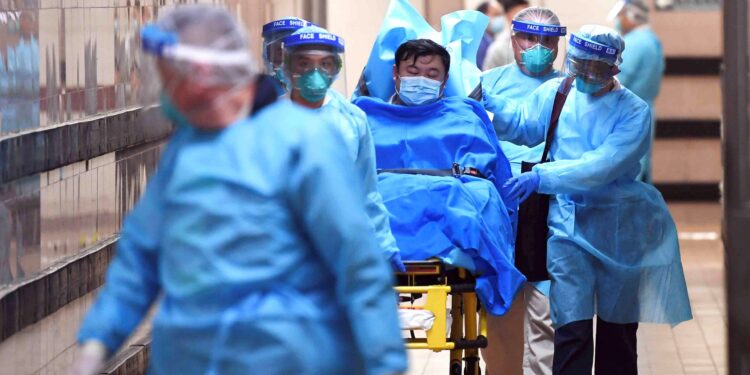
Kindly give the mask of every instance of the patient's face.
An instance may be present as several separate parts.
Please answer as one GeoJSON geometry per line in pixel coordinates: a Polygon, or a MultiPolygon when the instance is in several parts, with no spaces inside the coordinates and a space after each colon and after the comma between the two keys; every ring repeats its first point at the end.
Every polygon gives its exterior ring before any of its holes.
{"type": "Polygon", "coordinates": [[[446,68],[439,55],[427,55],[415,58],[410,57],[399,62],[398,64],[394,65],[394,83],[396,87],[400,87],[400,77],[408,77],[421,76],[444,83],[447,76],[446,68]]]}

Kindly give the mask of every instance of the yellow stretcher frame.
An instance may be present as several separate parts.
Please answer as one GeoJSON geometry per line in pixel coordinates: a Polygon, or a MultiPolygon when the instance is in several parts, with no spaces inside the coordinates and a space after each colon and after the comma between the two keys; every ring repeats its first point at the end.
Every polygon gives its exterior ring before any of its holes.
{"type": "Polygon", "coordinates": [[[487,323],[486,310],[479,308],[474,279],[466,270],[460,268],[447,272],[444,264],[439,260],[428,260],[426,261],[404,261],[407,271],[403,273],[397,273],[399,284],[394,288],[399,295],[426,295],[426,300],[422,308],[433,313],[435,317],[432,328],[426,332],[426,338],[406,338],[406,349],[416,350],[450,351],[450,360],[449,375],[479,375],[481,371],[479,364],[479,349],[487,347],[487,323]],[[448,302],[448,295],[452,295],[451,304],[452,325],[449,338],[448,336],[446,307],[448,302]],[[464,362],[466,363],[465,372],[462,372],[464,362]]]}

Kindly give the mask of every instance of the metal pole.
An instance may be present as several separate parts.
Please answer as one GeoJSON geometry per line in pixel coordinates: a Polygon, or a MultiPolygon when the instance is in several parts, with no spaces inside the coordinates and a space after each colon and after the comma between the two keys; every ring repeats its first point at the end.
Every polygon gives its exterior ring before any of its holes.
{"type": "Polygon", "coordinates": [[[747,0],[724,0],[724,47],[725,55],[722,79],[723,89],[723,121],[722,134],[724,170],[723,192],[724,214],[723,236],[725,249],[727,310],[728,318],[729,374],[750,374],[750,300],[747,296],[750,285],[750,135],[748,111],[749,106],[748,95],[750,81],[748,79],[748,21],[749,17],[747,0]]]}

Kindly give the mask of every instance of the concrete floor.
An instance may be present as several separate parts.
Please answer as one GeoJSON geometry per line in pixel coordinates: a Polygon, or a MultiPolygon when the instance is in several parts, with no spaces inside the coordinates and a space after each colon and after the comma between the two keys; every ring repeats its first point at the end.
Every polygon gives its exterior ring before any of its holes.
{"type": "MultiPolygon", "coordinates": [[[[674,327],[662,325],[642,324],[638,332],[639,375],[727,375],[726,344],[726,305],[724,291],[724,254],[720,236],[722,212],[720,204],[706,203],[670,204],[670,209],[677,224],[680,235],[682,257],[694,319],[674,327]]],[[[409,351],[410,368],[406,375],[427,375],[447,373],[449,359],[448,352],[409,351]]]]}

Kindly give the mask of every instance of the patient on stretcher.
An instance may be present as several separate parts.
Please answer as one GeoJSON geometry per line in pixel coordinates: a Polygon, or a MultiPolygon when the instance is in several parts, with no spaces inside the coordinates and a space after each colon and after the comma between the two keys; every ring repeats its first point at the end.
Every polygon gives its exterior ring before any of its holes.
{"type": "Polygon", "coordinates": [[[410,106],[387,103],[377,98],[361,97],[354,101],[367,115],[375,143],[377,164],[379,171],[379,189],[390,215],[391,226],[404,260],[423,260],[436,257],[449,264],[467,269],[477,276],[477,293],[483,305],[491,314],[502,315],[507,311],[516,293],[523,286],[524,278],[513,266],[514,241],[513,202],[506,202],[501,196],[501,186],[511,175],[509,164],[499,146],[490,120],[480,104],[470,99],[454,97],[444,98],[429,104],[410,106]]]}

